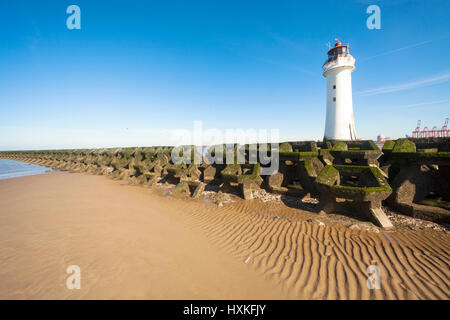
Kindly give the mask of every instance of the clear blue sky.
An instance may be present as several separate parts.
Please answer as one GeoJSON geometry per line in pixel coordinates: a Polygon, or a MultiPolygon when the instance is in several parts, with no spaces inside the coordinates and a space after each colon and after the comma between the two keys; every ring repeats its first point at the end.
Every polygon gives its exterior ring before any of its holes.
{"type": "Polygon", "coordinates": [[[410,134],[419,118],[427,127],[442,126],[445,118],[450,116],[450,5],[449,1],[234,1],[94,1],[90,0],[56,1],[0,1],[0,149],[22,149],[120,146],[167,144],[170,130],[179,128],[192,129],[194,120],[202,120],[204,128],[279,129],[282,140],[320,139],[324,135],[326,82],[321,73],[321,67],[326,58],[326,43],[337,37],[350,44],[351,52],[356,59],[356,69],[353,73],[353,91],[356,129],[360,138],[373,139],[380,133],[395,138],[410,134]],[[81,9],[81,30],[68,30],[66,26],[66,7],[76,3],[81,9]],[[366,9],[372,3],[381,7],[381,30],[369,30],[366,26],[366,9]]]}

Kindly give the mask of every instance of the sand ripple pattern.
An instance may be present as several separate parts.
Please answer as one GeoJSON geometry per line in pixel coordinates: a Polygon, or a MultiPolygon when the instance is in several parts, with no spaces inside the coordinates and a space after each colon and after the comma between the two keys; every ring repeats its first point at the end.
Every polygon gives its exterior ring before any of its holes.
{"type": "Polygon", "coordinates": [[[450,297],[449,256],[450,238],[448,233],[438,233],[427,231],[382,232],[378,233],[348,229],[342,226],[321,226],[306,221],[298,210],[283,207],[279,204],[269,204],[256,201],[238,201],[222,208],[212,205],[207,205],[207,210],[198,210],[198,203],[181,201],[178,205],[184,209],[193,229],[201,230],[213,245],[222,248],[260,274],[281,286],[288,296],[294,299],[446,299],[450,297]],[[370,290],[367,285],[368,274],[367,269],[370,264],[380,267],[381,290],[370,290]]]}

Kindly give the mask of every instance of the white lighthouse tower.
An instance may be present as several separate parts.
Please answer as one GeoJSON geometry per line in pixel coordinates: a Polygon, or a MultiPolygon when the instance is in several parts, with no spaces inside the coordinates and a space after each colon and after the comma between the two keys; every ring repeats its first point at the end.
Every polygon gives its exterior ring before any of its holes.
{"type": "Polygon", "coordinates": [[[325,128],[324,139],[331,140],[356,140],[356,133],[354,123],[354,119],[352,97],[352,92],[351,73],[355,68],[355,58],[349,54],[349,45],[342,45],[340,41],[336,39],[337,41],[334,47],[328,51],[328,58],[323,67],[324,75],[327,79],[327,103],[326,124],[325,128]]]}

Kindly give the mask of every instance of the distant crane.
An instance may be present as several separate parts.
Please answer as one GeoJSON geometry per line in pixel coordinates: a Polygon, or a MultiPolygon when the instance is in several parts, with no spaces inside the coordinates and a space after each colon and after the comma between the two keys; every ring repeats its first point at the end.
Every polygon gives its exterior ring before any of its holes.
{"type": "Polygon", "coordinates": [[[415,129],[412,133],[413,138],[419,138],[420,134],[420,130],[421,120],[418,120],[417,125],[415,129]]]}
{"type": "Polygon", "coordinates": [[[444,125],[440,131],[439,132],[441,137],[446,137],[450,136],[449,133],[450,130],[447,130],[447,126],[448,124],[449,118],[446,118],[445,121],[444,125]]]}
{"type": "Polygon", "coordinates": [[[415,129],[412,133],[412,137],[415,138],[420,138],[441,137],[450,137],[450,130],[447,129],[449,118],[446,118],[445,121],[444,126],[439,131],[436,125],[430,131],[426,125],[423,129],[424,130],[420,130],[421,122],[421,120],[418,120],[417,125],[415,129]]]}
{"type": "Polygon", "coordinates": [[[423,135],[421,136],[422,138],[429,137],[429,131],[427,126],[425,126],[421,133],[423,135]]]}

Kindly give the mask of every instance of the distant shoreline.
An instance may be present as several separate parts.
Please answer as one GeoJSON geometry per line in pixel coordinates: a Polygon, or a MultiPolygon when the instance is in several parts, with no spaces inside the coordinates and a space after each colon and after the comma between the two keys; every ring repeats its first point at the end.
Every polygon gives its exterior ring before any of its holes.
{"type": "Polygon", "coordinates": [[[19,161],[18,160],[0,159],[0,180],[10,179],[27,176],[42,174],[46,174],[54,171],[51,168],[19,161]]]}

